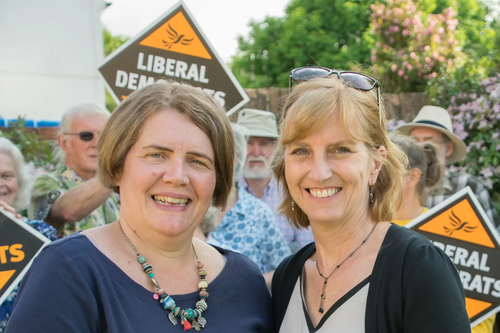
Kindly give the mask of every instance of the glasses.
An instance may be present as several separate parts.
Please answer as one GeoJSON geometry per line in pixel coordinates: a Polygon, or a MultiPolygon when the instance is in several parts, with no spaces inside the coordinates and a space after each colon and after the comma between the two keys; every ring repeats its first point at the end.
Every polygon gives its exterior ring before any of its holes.
{"type": "MultiPolygon", "coordinates": [[[[83,132],[75,133],[63,133],[66,135],[78,135],[81,141],[88,142],[93,140],[95,134],[94,133],[94,132],[86,131],[81,131],[83,132]]],[[[96,132],[95,133],[99,134],[99,132],[96,132]]]]}
{"type": "Polygon", "coordinates": [[[355,89],[363,91],[370,91],[377,87],[377,102],[379,110],[379,118],[380,124],[382,119],[380,102],[381,98],[381,94],[380,83],[375,79],[369,76],[356,72],[332,70],[327,68],[310,66],[312,67],[304,67],[293,69],[290,74],[289,89],[291,90],[294,82],[305,82],[317,78],[325,78],[331,76],[332,74],[336,74],[338,78],[344,81],[349,86],[355,89]]]}

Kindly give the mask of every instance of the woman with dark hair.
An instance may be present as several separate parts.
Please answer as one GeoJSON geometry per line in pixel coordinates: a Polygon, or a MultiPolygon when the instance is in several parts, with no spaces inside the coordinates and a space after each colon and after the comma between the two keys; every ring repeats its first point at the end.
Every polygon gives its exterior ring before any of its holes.
{"type": "Polygon", "coordinates": [[[120,194],[121,204],[119,221],[75,234],[46,247],[35,260],[23,283],[7,332],[46,331],[67,332],[179,332],[193,328],[207,332],[272,332],[271,301],[267,286],[257,266],[243,255],[211,246],[192,236],[211,204],[223,208],[233,183],[232,175],[234,144],[229,121],[224,110],[212,97],[191,86],[174,83],[157,83],[135,91],[114,111],[101,134],[99,142],[99,177],[103,184],[120,194]]]}

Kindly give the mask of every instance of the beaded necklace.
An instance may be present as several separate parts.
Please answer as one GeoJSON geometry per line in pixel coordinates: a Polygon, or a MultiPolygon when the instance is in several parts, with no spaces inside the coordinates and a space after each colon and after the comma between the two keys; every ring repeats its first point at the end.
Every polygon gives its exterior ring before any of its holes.
{"type": "Polygon", "coordinates": [[[338,268],[350,258],[353,256],[356,251],[364,245],[373,232],[378,223],[378,221],[374,226],[371,231],[368,235],[357,248],[348,255],[341,263],[337,265],[334,269],[329,275],[325,277],[320,271],[318,263],[318,260],[316,260],[316,266],[319,276],[324,279],[324,283],[322,289],[320,300],[320,303],[318,311],[320,313],[324,313],[323,304],[325,297],[325,293],[326,285],[328,280],[338,268]]]}
{"type": "Polygon", "coordinates": [[[207,321],[202,315],[203,311],[207,310],[208,306],[206,301],[209,295],[209,294],[206,290],[208,286],[206,280],[207,272],[203,269],[204,265],[199,259],[193,244],[192,246],[197,262],[198,274],[201,280],[198,286],[200,290],[199,295],[200,300],[196,304],[194,309],[188,308],[183,310],[179,308],[173,298],[167,294],[163,288],[161,288],[153,273],[152,266],[146,262],[146,258],[140,255],[135,247],[127,236],[122,227],[120,222],[118,222],[121,230],[128,243],[134,251],[136,253],[138,262],[143,266],[143,270],[151,280],[155,288],[154,299],[158,300],[163,308],[169,312],[168,317],[171,322],[174,326],[178,324],[178,318],[180,318],[181,324],[184,328],[184,331],[194,328],[197,332],[206,326],[207,321]]]}

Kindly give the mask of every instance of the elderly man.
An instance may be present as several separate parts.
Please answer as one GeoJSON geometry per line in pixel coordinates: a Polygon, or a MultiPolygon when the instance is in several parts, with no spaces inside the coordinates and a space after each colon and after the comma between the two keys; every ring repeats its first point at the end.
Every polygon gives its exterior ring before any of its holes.
{"type": "Polygon", "coordinates": [[[110,189],[104,188],[95,176],[97,169],[97,144],[99,134],[109,117],[109,112],[94,104],[83,104],[70,109],[64,114],[61,122],[60,133],[57,138],[59,146],[64,156],[64,162],[57,165],[55,171],[41,176],[36,180],[32,194],[32,205],[30,211],[30,217],[37,220],[44,220],[58,229],[61,236],[66,236],[78,230],[83,230],[109,223],[118,218],[117,200],[110,189]]]}
{"type": "MultiPolygon", "coordinates": [[[[443,161],[447,164],[452,164],[462,159],[466,154],[466,145],[458,136],[453,133],[453,127],[451,117],[447,110],[436,106],[424,106],[419,112],[413,122],[400,126],[396,129],[403,133],[411,136],[419,142],[431,142],[437,145],[443,161]]],[[[449,197],[467,186],[471,188],[491,221],[496,225],[499,231],[500,221],[498,215],[493,205],[489,194],[485,187],[481,184],[477,178],[465,173],[453,173],[447,170],[445,176],[443,183],[432,191],[428,198],[427,207],[432,208],[449,197]]]]}
{"type": "Polygon", "coordinates": [[[278,207],[282,200],[282,195],[276,181],[268,164],[273,150],[275,146],[275,141],[279,137],[277,127],[276,118],[273,113],[265,111],[250,109],[244,109],[239,112],[237,123],[246,128],[249,137],[247,155],[243,175],[239,180],[241,187],[251,194],[259,198],[269,205],[275,216],[278,225],[290,247],[293,253],[305,245],[313,241],[312,233],[310,229],[299,229],[291,226],[283,215],[279,214],[278,207]]]}

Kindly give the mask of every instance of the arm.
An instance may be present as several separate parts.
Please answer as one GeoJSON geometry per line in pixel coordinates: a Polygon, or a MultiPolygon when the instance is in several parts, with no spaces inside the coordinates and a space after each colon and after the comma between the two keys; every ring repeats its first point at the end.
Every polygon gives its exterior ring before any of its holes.
{"type": "Polygon", "coordinates": [[[57,247],[49,246],[41,252],[22,281],[13,312],[8,324],[7,332],[11,333],[22,332],[94,332],[99,331],[99,312],[96,298],[92,291],[90,286],[84,278],[82,272],[66,254],[57,247]]]}
{"type": "Polygon", "coordinates": [[[112,192],[110,189],[104,188],[97,178],[94,178],[76,186],[63,194],[54,201],[45,221],[56,227],[67,222],[76,222],[81,220],[91,213],[106,201],[112,192]]]}
{"type": "Polygon", "coordinates": [[[430,244],[420,246],[408,254],[403,273],[403,309],[404,333],[434,332],[447,333],[470,333],[471,329],[465,306],[465,300],[462,285],[457,270],[449,258],[439,249],[430,244]]]}

